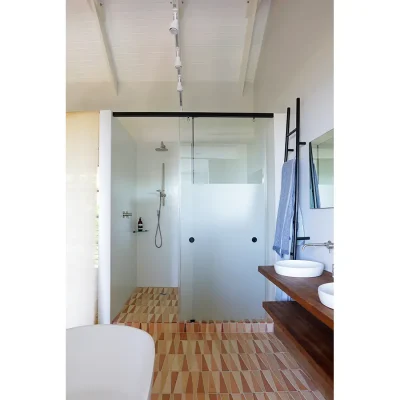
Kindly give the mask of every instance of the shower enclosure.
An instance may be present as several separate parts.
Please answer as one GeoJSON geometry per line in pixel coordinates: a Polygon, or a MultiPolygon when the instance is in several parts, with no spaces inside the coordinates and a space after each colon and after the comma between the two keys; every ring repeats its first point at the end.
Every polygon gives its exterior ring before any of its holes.
{"type": "MultiPolygon", "coordinates": [[[[127,145],[116,137],[124,130],[124,137],[130,136],[135,150],[134,168],[126,172],[121,164],[114,170],[133,177],[135,189],[130,196],[135,212],[130,221],[120,219],[120,209],[113,210],[115,224],[125,224],[115,240],[111,240],[111,263],[108,259],[111,277],[119,267],[126,274],[135,274],[135,288],[179,288],[179,320],[229,320],[260,319],[266,317],[260,304],[266,299],[266,281],[259,277],[257,267],[266,263],[266,134],[274,114],[222,113],[128,113],[113,112],[111,120],[111,153],[127,152],[127,145]],[[133,234],[139,216],[143,218],[146,233],[133,234]],[[121,257],[121,242],[127,249],[128,257],[121,257]]],[[[114,173],[112,167],[111,180],[121,180],[114,173]]],[[[128,291],[127,287],[123,295],[111,297],[122,299],[128,291]]],[[[111,199],[120,195],[112,190],[111,199]]]]}
{"type": "Polygon", "coordinates": [[[181,293],[180,316],[182,320],[239,320],[265,317],[261,305],[265,297],[265,282],[259,279],[257,267],[265,263],[266,253],[265,239],[266,231],[266,183],[265,179],[266,159],[266,125],[268,120],[261,118],[214,117],[192,118],[180,118],[181,178],[181,272],[180,289],[181,293]]]}

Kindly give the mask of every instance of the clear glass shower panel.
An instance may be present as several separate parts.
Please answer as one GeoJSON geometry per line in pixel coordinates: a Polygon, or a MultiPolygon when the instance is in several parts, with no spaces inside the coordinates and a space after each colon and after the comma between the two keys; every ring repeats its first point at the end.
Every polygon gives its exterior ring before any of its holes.
{"type": "Polygon", "coordinates": [[[264,161],[264,154],[261,150],[264,137],[256,131],[256,122],[249,118],[197,118],[194,124],[194,144],[193,153],[194,183],[199,184],[260,184],[263,182],[264,161]]]}
{"type": "Polygon", "coordinates": [[[258,266],[265,263],[265,152],[265,131],[251,119],[217,118],[196,118],[194,122],[182,118],[180,126],[181,150],[181,319],[210,320],[238,320],[250,318],[263,318],[264,314],[261,304],[265,297],[265,281],[258,272],[258,266]]]}

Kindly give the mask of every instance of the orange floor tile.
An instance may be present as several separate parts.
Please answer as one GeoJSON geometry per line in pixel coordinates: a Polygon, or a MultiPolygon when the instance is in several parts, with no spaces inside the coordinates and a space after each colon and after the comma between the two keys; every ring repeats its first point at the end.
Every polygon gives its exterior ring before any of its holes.
{"type": "Polygon", "coordinates": [[[192,323],[188,321],[181,321],[178,326],[174,325],[179,321],[179,288],[139,287],[132,294],[121,311],[113,321],[114,324],[127,325],[142,329],[150,333],[157,332],[197,332],[210,333],[217,332],[244,333],[273,332],[273,322],[268,316],[263,320],[221,321],[197,321],[192,323]]]}
{"type": "Polygon", "coordinates": [[[138,287],[132,294],[121,311],[114,320],[113,323],[159,323],[167,323],[178,322],[179,304],[179,293],[178,288],[138,287]]]}
{"type": "Polygon", "coordinates": [[[155,341],[156,351],[152,392],[151,400],[261,400],[276,399],[301,400],[324,399],[309,376],[305,373],[275,335],[266,333],[154,333],[153,337],[155,341]]]}
{"type": "Polygon", "coordinates": [[[179,295],[178,288],[147,288],[137,288],[113,322],[114,324],[131,326],[147,331],[154,338],[156,352],[151,400],[317,400],[325,400],[313,381],[300,367],[293,357],[273,333],[273,323],[268,316],[265,320],[179,322],[179,295]]]}

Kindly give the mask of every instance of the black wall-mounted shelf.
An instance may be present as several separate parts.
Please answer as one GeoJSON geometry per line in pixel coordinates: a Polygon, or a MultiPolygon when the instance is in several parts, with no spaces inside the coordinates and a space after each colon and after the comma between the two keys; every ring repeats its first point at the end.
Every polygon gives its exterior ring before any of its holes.
{"type": "Polygon", "coordinates": [[[137,230],[133,231],[133,233],[140,233],[149,232],[149,230],[135,231],[137,230]]]}

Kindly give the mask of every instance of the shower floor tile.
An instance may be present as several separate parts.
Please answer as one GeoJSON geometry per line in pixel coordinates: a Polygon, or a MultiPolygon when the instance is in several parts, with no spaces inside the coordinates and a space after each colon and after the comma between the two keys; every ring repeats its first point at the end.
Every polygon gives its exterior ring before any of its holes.
{"type": "Polygon", "coordinates": [[[158,287],[138,287],[134,291],[123,307],[121,311],[113,321],[114,324],[131,326],[142,329],[152,334],[155,332],[169,332],[212,333],[218,332],[233,333],[242,333],[273,332],[273,321],[268,316],[263,320],[223,321],[199,321],[195,322],[183,321],[179,321],[179,288],[170,287],[166,288],[158,287]]]}
{"type": "Polygon", "coordinates": [[[138,287],[132,294],[121,311],[114,320],[113,323],[130,325],[136,323],[174,323],[178,322],[179,304],[179,292],[178,288],[144,287],[138,287]]]}

